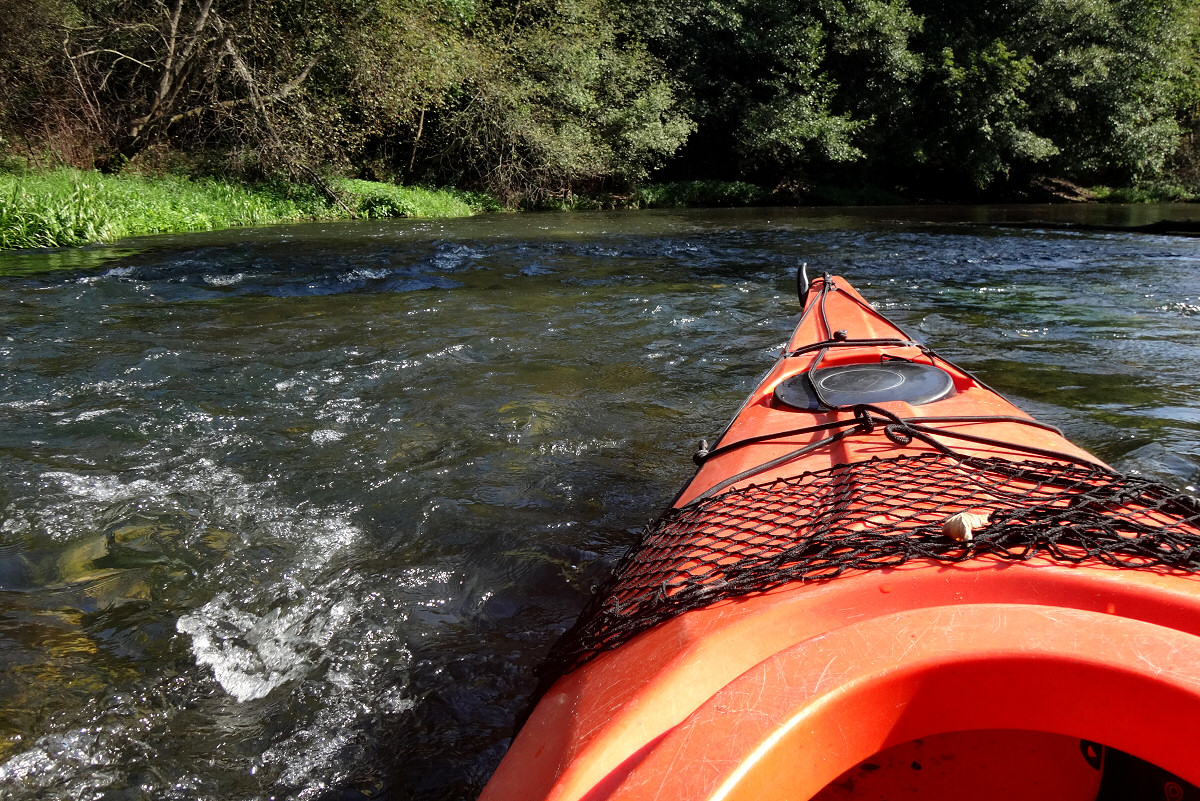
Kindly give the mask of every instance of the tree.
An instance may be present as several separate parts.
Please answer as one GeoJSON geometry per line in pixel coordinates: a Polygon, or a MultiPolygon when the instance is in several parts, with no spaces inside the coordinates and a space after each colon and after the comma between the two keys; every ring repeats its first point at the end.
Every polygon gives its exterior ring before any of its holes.
{"type": "Polygon", "coordinates": [[[661,73],[657,62],[630,36],[615,8],[603,0],[536,0],[512,7],[493,7],[487,23],[475,29],[474,59],[452,105],[427,122],[426,170],[467,185],[484,188],[511,200],[523,195],[539,196],[595,188],[607,182],[623,185],[640,180],[682,144],[691,129],[691,122],[676,109],[673,87],[661,73]]]}
{"type": "Polygon", "coordinates": [[[969,0],[653,0],[639,14],[652,51],[661,56],[688,92],[683,99],[699,127],[686,152],[688,170],[775,181],[827,177],[913,184],[943,195],[969,194],[1041,174],[1124,183],[1159,173],[1182,136],[1179,121],[1196,108],[1197,2],[1193,0],[1017,0],[998,4],[969,0]]]}
{"type": "Polygon", "coordinates": [[[1031,130],[1031,115],[1026,96],[1034,66],[1032,56],[1020,57],[997,38],[983,49],[957,57],[951,47],[944,47],[939,61],[933,63],[926,76],[927,89],[920,107],[930,120],[922,148],[913,158],[955,178],[963,178],[976,189],[984,189],[998,177],[1006,177],[1014,165],[1040,163],[1059,152],[1054,143],[1031,130]]]}
{"type": "Polygon", "coordinates": [[[661,56],[691,93],[687,107],[698,123],[698,132],[688,154],[705,169],[719,171],[731,163],[730,155],[741,157],[735,172],[789,179],[833,164],[861,159],[879,119],[889,116],[906,100],[906,89],[916,77],[919,65],[906,44],[921,24],[903,0],[800,0],[783,4],[769,0],[659,0],[642,11],[640,28],[649,32],[652,50],[661,56]]]}
{"type": "Polygon", "coordinates": [[[251,4],[205,0],[135,0],[121,3],[110,0],[77,0],[84,22],[65,26],[65,54],[79,94],[90,107],[102,109],[112,128],[109,153],[100,164],[114,169],[161,141],[174,129],[193,124],[192,136],[216,126],[228,132],[251,131],[264,149],[278,156],[288,152],[274,121],[276,109],[304,86],[319,63],[377,12],[379,0],[333,0],[295,4],[286,2],[251,4]]]}
{"type": "Polygon", "coordinates": [[[1172,165],[1194,165],[1200,105],[1200,0],[782,0],[126,0],[0,0],[0,30],[25,32],[0,38],[0,147],[36,157],[49,150],[72,162],[115,169],[155,148],[219,156],[226,167],[259,176],[280,173],[319,183],[323,173],[454,184],[493,191],[511,200],[634,184],[670,160],[666,177],[749,179],[789,188],[819,181],[903,184],[944,196],[969,196],[1043,175],[1122,184],[1160,175],[1172,165]],[[1191,149],[1172,163],[1180,139],[1191,149]]]}
{"type": "Polygon", "coordinates": [[[63,157],[91,159],[90,139],[77,133],[101,126],[100,110],[76,97],[68,74],[63,70],[61,25],[79,24],[79,12],[68,0],[0,0],[0,30],[6,33],[0,37],[0,145],[6,144],[35,162],[40,160],[43,148],[51,142],[63,157]]]}
{"type": "Polygon", "coordinates": [[[928,65],[918,93],[914,121],[925,121],[932,129],[909,153],[892,156],[915,167],[980,187],[1013,174],[1042,172],[1085,180],[1131,181],[1158,173],[1180,140],[1178,118],[1185,111],[1195,65],[1196,3],[1192,0],[1018,0],[1001,4],[981,4],[966,0],[914,0],[914,9],[926,18],[924,33],[916,43],[928,65]]]}

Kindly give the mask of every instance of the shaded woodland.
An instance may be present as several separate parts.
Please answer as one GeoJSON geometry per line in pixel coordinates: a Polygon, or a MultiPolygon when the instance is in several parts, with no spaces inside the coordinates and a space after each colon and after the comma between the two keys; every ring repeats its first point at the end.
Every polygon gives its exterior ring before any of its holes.
{"type": "Polygon", "coordinates": [[[334,175],[487,191],[511,203],[595,191],[619,192],[650,180],[716,179],[757,183],[781,198],[802,198],[814,184],[869,187],[917,198],[969,199],[1017,193],[1048,182],[1120,185],[1160,182],[1194,185],[1200,180],[1199,0],[645,0],[0,0],[0,148],[9,160],[40,166],[67,164],[113,172],[129,169],[317,182],[334,175]]]}

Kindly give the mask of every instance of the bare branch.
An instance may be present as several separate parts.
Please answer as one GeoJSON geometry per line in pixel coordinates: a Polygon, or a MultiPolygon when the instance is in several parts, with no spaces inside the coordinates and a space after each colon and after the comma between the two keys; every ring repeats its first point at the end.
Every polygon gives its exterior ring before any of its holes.
{"type": "Polygon", "coordinates": [[[110,20],[106,25],[96,25],[74,26],[59,23],[56,28],[63,31],[69,35],[76,32],[93,31],[104,31],[144,29],[155,32],[159,31],[159,27],[151,23],[128,22],[118,23],[110,20]]]}
{"type": "MultiPolygon", "coordinates": [[[[204,0],[200,7],[190,35],[186,39],[182,50],[177,52],[179,40],[179,25],[183,10],[183,0],[176,0],[168,22],[167,50],[159,78],[158,87],[152,98],[150,108],[140,120],[147,121],[157,116],[161,108],[168,107],[177,96],[181,83],[182,73],[191,71],[192,65],[191,61],[199,43],[204,40],[203,31],[208,26],[212,0],[204,0]]],[[[138,133],[142,124],[135,121],[134,136],[138,133]]]]}
{"type": "Polygon", "coordinates": [[[63,49],[72,70],[77,86],[91,117],[93,124],[98,124],[99,118],[99,110],[80,74],[73,59],[71,58],[69,49],[70,37],[63,40],[63,49]]]}
{"type": "MultiPolygon", "coordinates": [[[[190,58],[198,40],[205,27],[207,26],[212,4],[212,0],[204,0],[199,10],[199,14],[193,27],[192,35],[180,56],[180,60],[184,61],[190,58]]],[[[214,16],[215,21],[220,19],[214,16]]]]}
{"type": "Polygon", "coordinates": [[[178,26],[183,6],[183,0],[176,0],[175,6],[170,18],[166,45],[167,49],[166,61],[160,79],[156,102],[168,93],[175,60],[175,56],[178,26]]]}
{"type": "Polygon", "coordinates": [[[148,69],[152,69],[149,65],[133,57],[119,51],[107,48],[99,48],[72,55],[67,52],[67,58],[72,61],[94,55],[101,54],[112,54],[117,56],[117,61],[124,60],[130,61],[148,69]]]}

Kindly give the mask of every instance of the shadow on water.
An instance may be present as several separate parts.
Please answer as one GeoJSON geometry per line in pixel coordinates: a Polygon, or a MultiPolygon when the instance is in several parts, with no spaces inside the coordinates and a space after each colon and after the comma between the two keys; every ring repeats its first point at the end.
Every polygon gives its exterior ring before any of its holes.
{"type": "Polygon", "coordinates": [[[887,315],[1101,457],[1185,487],[1200,480],[1200,241],[1160,236],[997,227],[1017,210],[842,209],[500,216],[462,220],[316,225],[141,240],[56,273],[24,268],[53,254],[12,254],[24,274],[1,279],[0,399],[6,419],[0,440],[0,786],[10,798],[472,798],[498,762],[534,683],[533,669],[625,547],[690,474],[694,443],[719,429],[786,339],[797,312],[791,276],[797,263],[845,274],[887,315]]]}

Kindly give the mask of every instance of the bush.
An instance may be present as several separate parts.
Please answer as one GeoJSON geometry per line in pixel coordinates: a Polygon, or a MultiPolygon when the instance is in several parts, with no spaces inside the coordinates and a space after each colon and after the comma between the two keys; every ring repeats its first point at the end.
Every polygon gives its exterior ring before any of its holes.
{"type": "Polygon", "coordinates": [[[751,183],[708,180],[697,180],[654,185],[637,190],[634,194],[632,205],[647,208],[744,206],[762,202],[766,195],[762,188],[751,183]]]}
{"type": "Polygon", "coordinates": [[[1092,190],[1097,200],[1108,203],[1151,203],[1194,202],[1200,199],[1196,189],[1166,182],[1150,182],[1122,188],[1094,187],[1092,190]]]}
{"type": "Polygon", "coordinates": [[[453,217],[468,216],[487,211],[499,211],[503,209],[498,201],[484,194],[450,189],[431,189],[353,179],[343,179],[335,182],[335,188],[347,195],[348,205],[358,214],[369,219],[413,217],[453,217]]]}

